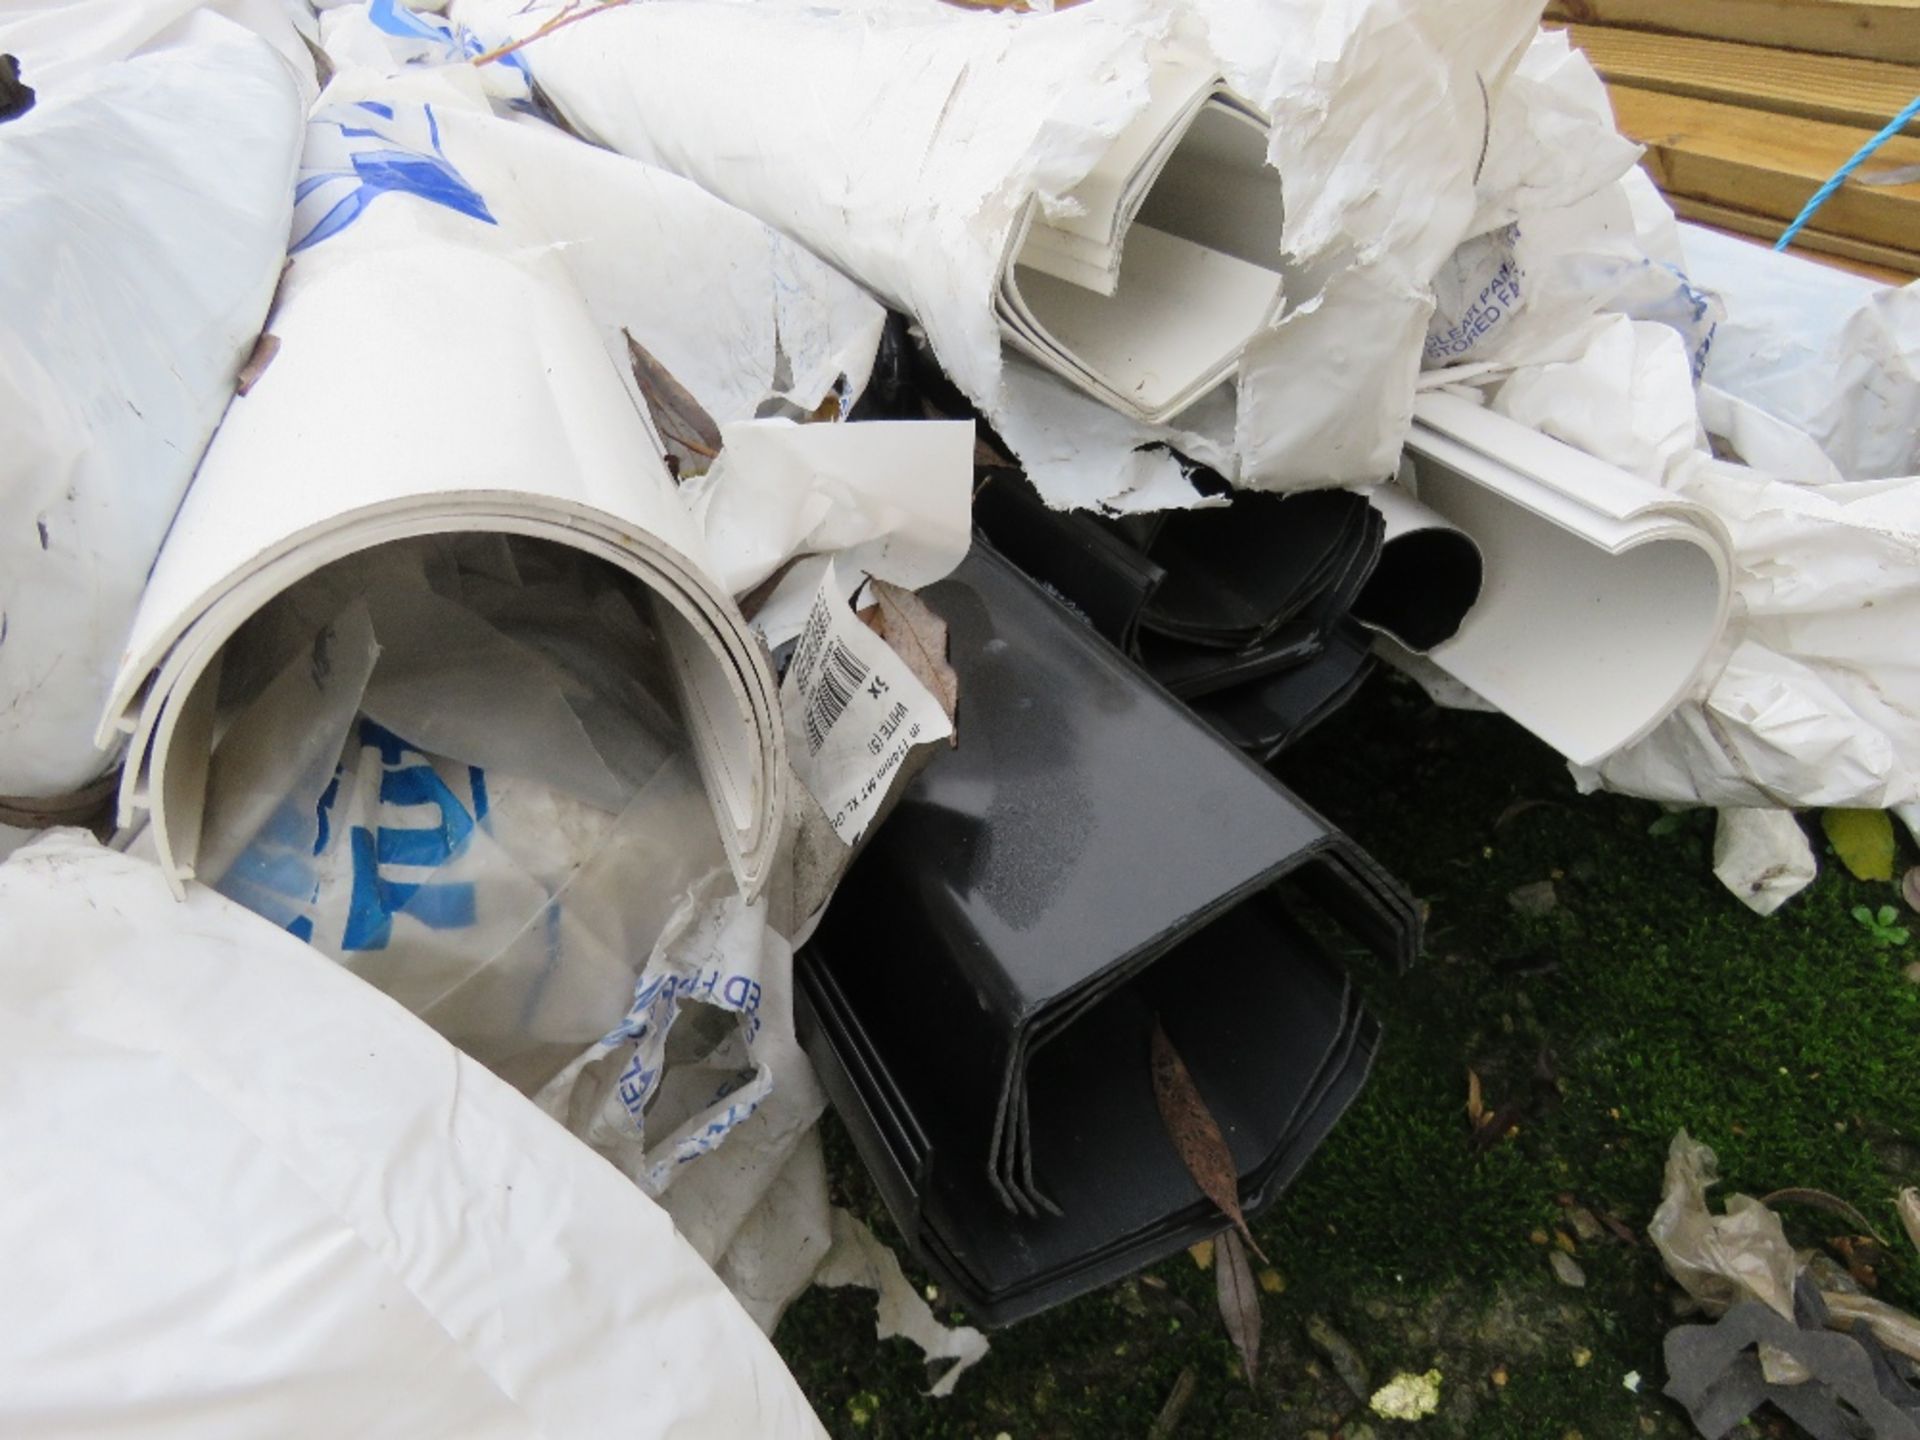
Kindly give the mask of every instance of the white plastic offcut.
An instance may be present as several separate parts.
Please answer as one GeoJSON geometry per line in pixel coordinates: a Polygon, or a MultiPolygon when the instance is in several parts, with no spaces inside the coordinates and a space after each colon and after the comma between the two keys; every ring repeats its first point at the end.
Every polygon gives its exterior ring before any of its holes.
{"type": "Polygon", "coordinates": [[[94,733],[146,574],[262,324],[283,262],[310,64],[303,78],[270,43],[231,19],[187,4],[114,0],[114,4],[0,5],[0,51],[18,56],[37,103],[0,129],[0,795],[49,798],[80,789],[112,766],[117,738],[94,733]]]}
{"type": "Polygon", "coordinates": [[[386,541],[446,533],[495,532],[558,541],[630,574],[648,590],[673,664],[684,721],[738,881],[750,897],[765,883],[785,825],[788,779],[778,697],[763,649],[711,572],[701,537],[661,459],[662,447],[554,250],[504,222],[441,149],[433,104],[399,96],[316,111],[306,154],[291,266],[271,325],[281,347],[259,382],[233,405],[169,534],[138,613],[100,737],[129,732],[133,755],[121,787],[122,823],[150,815],[159,859],[176,887],[195,874],[222,645],[268,601],[323,566],[386,541]]]}
{"type": "Polygon", "coordinates": [[[1418,500],[1470,537],[1485,561],[1483,590],[1454,637],[1429,651],[1433,662],[1577,763],[1589,764],[1646,734],[1679,704],[1712,652],[1728,616],[1731,564],[1725,530],[1709,511],[1513,421],[1451,395],[1423,395],[1409,446],[1418,500]]]}
{"type": "Polygon", "coordinates": [[[158,869],[69,831],[49,835],[0,866],[0,1095],[8,1117],[8,1183],[0,1189],[0,1240],[9,1256],[8,1284],[0,1288],[0,1433],[182,1440],[457,1437],[513,1440],[619,1431],[639,1437],[748,1436],[792,1440],[824,1434],[774,1350],[653,1202],[516,1092],[385,997],[268,922],[196,885],[178,906],[158,869]]]}

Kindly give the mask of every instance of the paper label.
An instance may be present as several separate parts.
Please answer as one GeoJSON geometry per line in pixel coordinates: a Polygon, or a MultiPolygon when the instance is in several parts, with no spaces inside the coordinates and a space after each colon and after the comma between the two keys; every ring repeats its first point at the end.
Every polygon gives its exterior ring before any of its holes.
{"type": "Polygon", "coordinates": [[[782,708],[792,767],[826,814],[837,835],[850,845],[862,834],[897,771],[913,746],[946,739],[953,732],[941,705],[883,640],[858,619],[844,596],[833,566],[829,563],[782,683],[782,708]]]}

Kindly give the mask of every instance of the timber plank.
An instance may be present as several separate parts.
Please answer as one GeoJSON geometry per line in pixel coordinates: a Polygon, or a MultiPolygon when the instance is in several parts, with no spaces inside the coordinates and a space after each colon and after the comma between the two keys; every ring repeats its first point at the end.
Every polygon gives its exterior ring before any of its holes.
{"type": "Polygon", "coordinates": [[[1920,66],[1920,0],[1553,0],[1546,10],[1550,19],[1665,32],[1822,54],[1843,56],[1920,66]]]}
{"type": "MultiPolygon", "coordinates": [[[[1755,111],[1615,84],[1609,87],[1620,132],[1648,148],[1643,163],[1663,191],[1789,222],[1822,183],[1872,135],[1870,131],[1755,111]]],[[[1902,250],[1920,247],[1920,182],[1894,186],[1847,185],[1835,193],[1818,214],[1824,232],[1902,250]]],[[[1869,174],[1920,164],[1920,140],[1899,136],[1889,140],[1863,170],[1869,174]]]]}
{"type": "MultiPolygon", "coordinates": [[[[1769,49],[1754,45],[1586,25],[1568,26],[1570,40],[1584,51],[1604,80],[1650,90],[1877,131],[1920,92],[1920,67],[1769,49]]],[[[1920,137],[1920,116],[1903,133],[1920,137]]]]}
{"type": "MultiPolygon", "coordinates": [[[[1799,233],[1790,249],[1805,256],[1888,284],[1905,285],[1920,276],[1920,252],[1895,250],[1808,228],[1799,233]]],[[[1771,245],[1784,227],[1777,220],[1682,196],[1668,197],[1678,218],[1771,245]]]]}

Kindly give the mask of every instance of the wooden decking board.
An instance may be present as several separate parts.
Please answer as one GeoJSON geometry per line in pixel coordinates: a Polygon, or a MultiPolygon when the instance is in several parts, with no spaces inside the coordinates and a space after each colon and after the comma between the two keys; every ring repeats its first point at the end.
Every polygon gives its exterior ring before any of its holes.
{"type": "Polygon", "coordinates": [[[1920,0],[1553,0],[1546,13],[1552,19],[1695,36],[1818,54],[1847,56],[1906,65],[1920,65],[1920,0]]]}
{"type": "MultiPolygon", "coordinates": [[[[1620,131],[1649,148],[1644,164],[1668,197],[1684,196],[1787,222],[1792,220],[1816,189],[1871,136],[1871,131],[1766,113],[1616,84],[1609,87],[1620,131]]],[[[1822,231],[1904,251],[1920,245],[1920,183],[1897,186],[1846,185],[1819,212],[1822,231]]],[[[1920,140],[1902,136],[1889,140],[1863,172],[1868,174],[1920,164],[1920,140]]]]}
{"type": "MultiPolygon", "coordinates": [[[[1892,249],[1808,228],[1797,235],[1792,249],[1813,258],[1888,284],[1905,284],[1920,276],[1920,253],[1892,249]]],[[[1677,196],[1669,197],[1675,213],[1684,220],[1771,244],[1784,227],[1771,217],[1753,215],[1724,206],[1677,196]]]]}
{"type": "MultiPolygon", "coordinates": [[[[1568,33],[1606,80],[1639,88],[1862,128],[1875,133],[1920,92],[1920,67],[1767,49],[1761,46],[1588,25],[1572,25],[1568,33]]],[[[1920,137],[1920,118],[1916,118],[1904,133],[1920,137]]],[[[1920,29],[1920,11],[1912,23],[1920,29]]]]}

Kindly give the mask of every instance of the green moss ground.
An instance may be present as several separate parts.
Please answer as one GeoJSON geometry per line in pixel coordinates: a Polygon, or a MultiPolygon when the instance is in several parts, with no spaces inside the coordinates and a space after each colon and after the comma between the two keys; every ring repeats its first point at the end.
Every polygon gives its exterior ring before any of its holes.
{"type": "MultiPolygon", "coordinates": [[[[1286,1288],[1263,1297],[1264,1345],[1258,1384],[1248,1386],[1214,1311],[1213,1278],[1182,1254],[1142,1278],[995,1334],[993,1352],[946,1401],[926,1399],[927,1369],[906,1341],[874,1342],[870,1295],[815,1290],[795,1305],[775,1339],[832,1433],[873,1437],[1145,1437],[1184,1369],[1198,1382],[1172,1434],[1195,1437],[1391,1434],[1521,1440],[1690,1434],[1659,1392],[1659,1348],[1675,1299],[1649,1246],[1608,1239],[1575,1243],[1585,1288],[1556,1283],[1536,1232],[1570,1231],[1563,1196],[1642,1230],[1655,1205],[1669,1137],[1684,1125],[1719,1151],[1728,1191],[1816,1186],[1855,1201],[1889,1238],[1900,1235],[1889,1204],[1894,1188],[1920,1179],[1920,990],[1901,975],[1920,948],[1879,949],[1848,911],[1895,900],[1888,885],[1857,882],[1826,856],[1819,883],[1769,920],[1750,915],[1710,874],[1711,815],[1655,827],[1658,807],[1607,795],[1578,797],[1559,759],[1501,717],[1438,712],[1408,683],[1383,676],[1280,767],[1291,785],[1365,844],[1432,906],[1427,957],[1398,980],[1354,961],[1388,1037],[1372,1084],[1291,1192],[1254,1225],[1286,1288]],[[1316,1314],[1353,1342],[1379,1385],[1399,1370],[1442,1370],[1441,1411],[1413,1427],[1370,1418],[1305,1336],[1316,1314]],[[1473,1145],[1463,1111],[1468,1067],[1480,1073],[1488,1106],[1519,1105],[1517,1134],[1485,1151],[1473,1145]],[[1506,898],[1517,886],[1554,879],[1559,905],[1545,917],[1522,917],[1506,898]],[[1638,1396],[1621,1383],[1630,1370],[1646,1378],[1638,1396]]],[[[829,1125],[829,1152],[841,1197],[891,1241],[894,1234],[845,1137],[829,1125]]],[[[1920,1306],[1920,1268],[1898,1251],[1879,1271],[1883,1297],[1920,1306]]],[[[1848,1228],[1820,1212],[1792,1211],[1788,1231],[1806,1244],[1848,1228]]]]}

